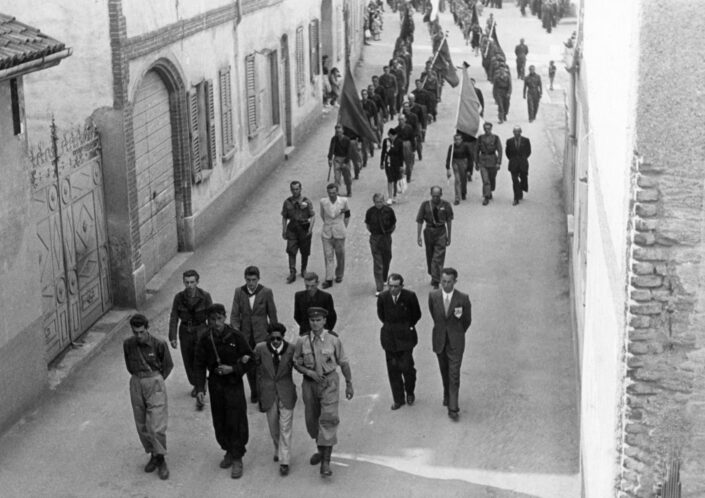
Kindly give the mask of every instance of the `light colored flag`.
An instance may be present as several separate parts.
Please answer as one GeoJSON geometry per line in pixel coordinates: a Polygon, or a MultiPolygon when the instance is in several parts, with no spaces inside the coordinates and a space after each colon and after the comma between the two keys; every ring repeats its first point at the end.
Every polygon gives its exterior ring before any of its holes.
{"type": "Polygon", "coordinates": [[[467,69],[462,70],[462,85],[459,100],[458,117],[456,129],[466,134],[476,137],[480,129],[481,119],[479,111],[480,107],[480,103],[475,90],[474,86],[467,73],[467,69]]]}
{"type": "Polygon", "coordinates": [[[438,19],[439,11],[439,1],[441,0],[430,0],[430,3],[432,8],[431,13],[429,19],[430,23],[438,19]]]}

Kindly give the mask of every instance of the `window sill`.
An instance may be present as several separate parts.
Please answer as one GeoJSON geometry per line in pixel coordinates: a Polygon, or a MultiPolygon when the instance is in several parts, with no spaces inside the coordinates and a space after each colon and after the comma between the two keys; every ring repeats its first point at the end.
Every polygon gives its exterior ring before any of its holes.
{"type": "Polygon", "coordinates": [[[232,147],[229,151],[224,154],[223,153],[222,159],[223,163],[230,160],[234,157],[236,152],[236,148],[232,147]]]}
{"type": "Polygon", "coordinates": [[[194,185],[198,185],[202,184],[212,175],[213,171],[212,169],[202,169],[200,173],[200,180],[198,181],[194,181],[193,183],[194,185]]]}

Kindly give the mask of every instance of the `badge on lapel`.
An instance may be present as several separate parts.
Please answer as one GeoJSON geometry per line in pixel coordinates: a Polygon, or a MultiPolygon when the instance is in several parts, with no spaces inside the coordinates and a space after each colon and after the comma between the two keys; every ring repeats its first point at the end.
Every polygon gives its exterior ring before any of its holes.
{"type": "Polygon", "coordinates": [[[463,310],[462,306],[459,306],[454,308],[454,316],[459,319],[462,316],[463,310]]]}

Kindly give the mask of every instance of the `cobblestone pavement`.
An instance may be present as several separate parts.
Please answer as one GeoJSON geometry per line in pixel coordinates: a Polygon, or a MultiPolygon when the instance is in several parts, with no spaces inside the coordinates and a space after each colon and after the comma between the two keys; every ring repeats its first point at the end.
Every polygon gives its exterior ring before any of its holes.
{"type": "MultiPolygon", "coordinates": [[[[3,496],[109,496],[225,496],[233,493],[254,496],[516,497],[531,496],[570,498],[579,496],[578,459],[579,436],[576,369],[569,313],[565,223],[560,200],[560,163],[548,139],[560,140],[563,71],[560,64],[556,90],[546,95],[535,123],[529,124],[519,85],[515,85],[508,123],[494,127],[503,140],[511,136],[511,124],[520,123],[533,144],[529,194],[520,206],[512,207],[511,180],[504,161],[493,203],[482,207],[479,174],[469,186],[468,200],[457,206],[453,237],[445,263],[460,270],[458,288],[469,293],[474,308],[461,375],[460,422],[450,422],[441,403],[441,381],[431,346],[427,299],[429,284],[422,249],[416,246],[415,212],[432,184],[446,185],[444,165],[446,148],[451,141],[458,91],[445,85],[439,121],[430,127],[423,160],[416,165],[414,182],[395,209],[399,220],[394,238],[392,270],[404,274],[407,287],[418,293],[424,315],[418,326],[420,341],[415,353],[419,377],[416,405],[393,412],[376,317],[372,265],[363,218],[374,191],[386,191],[377,153],[354,186],[345,280],[331,289],[340,313],[338,330],[351,359],[356,398],[341,402],[340,444],[333,451],[333,477],[324,481],[307,461],[315,446],[306,435],[301,400],[295,410],[292,474],[279,478],[264,415],[250,405],[250,439],[243,478],[235,482],[217,465],[222,455],[214,439],[209,411],[195,412],[179,354],[174,354],[176,369],[167,382],[170,400],[169,441],[171,478],[165,482],[141,471],[145,462],[132,420],[121,342],[130,332],[124,329],[90,362],[66,380],[33,411],[0,439],[0,482],[3,496]],[[553,122],[546,127],[547,110],[553,122]]],[[[280,232],[279,210],[293,178],[303,181],[304,194],[316,200],[325,195],[327,165],[324,157],[335,118],[333,111],[326,116],[319,132],[299,147],[208,242],[191,255],[180,255],[156,287],[145,311],[153,320],[152,329],[165,336],[170,300],[180,286],[181,271],[192,266],[200,270],[202,285],[229,308],[234,288],[243,283],[243,267],[254,263],[262,268],[262,283],[273,288],[280,318],[294,339],[293,292],[304,287],[300,279],[286,286],[287,264],[280,232]]],[[[508,1],[503,10],[493,10],[498,21],[500,40],[509,55],[522,35],[530,46],[529,63],[535,63],[543,77],[549,58],[558,59],[560,42],[568,37],[574,26],[561,23],[551,36],[544,33],[537,18],[521,18],[516,8],[508,1]]],[[[357,71],[358,89],[388,61],[399,26],[398,18],[387,12],[383,39],[366,47],[364,64],[357,71]]],[[[448,30],[455,64],[467,59],[488,103],[487,118],[493,119],[496,111],[478,59],[471,56],[449,14],[442,14],[442,25],[448,30]]],[[[427,29],[416,15],[415,76],[430,52],[427,29]]],[[[310,270],[324,273],[319,219],[316,226],[310,270]]],[[[444,197],[453,200],[450,187],[444,197]]]]}

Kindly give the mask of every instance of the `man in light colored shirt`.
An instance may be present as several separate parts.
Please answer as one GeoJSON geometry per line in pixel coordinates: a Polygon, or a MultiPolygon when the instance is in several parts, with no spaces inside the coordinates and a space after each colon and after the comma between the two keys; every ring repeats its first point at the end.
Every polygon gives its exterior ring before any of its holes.
{"type": "Polygon", "coordinates": [[[328,197],[320,199],[320,214],[323,221],[323,226],[321,235],[325,260],[326,272],[325,280],[322,285],[323,290],[333,285],[333,277],[337,283],[342,282],[344,274],[345,256],[345,238],[350,216],[350,212],[347,198],[338,196],[338,187],[333,182],[327,185],[328,197]]]}

